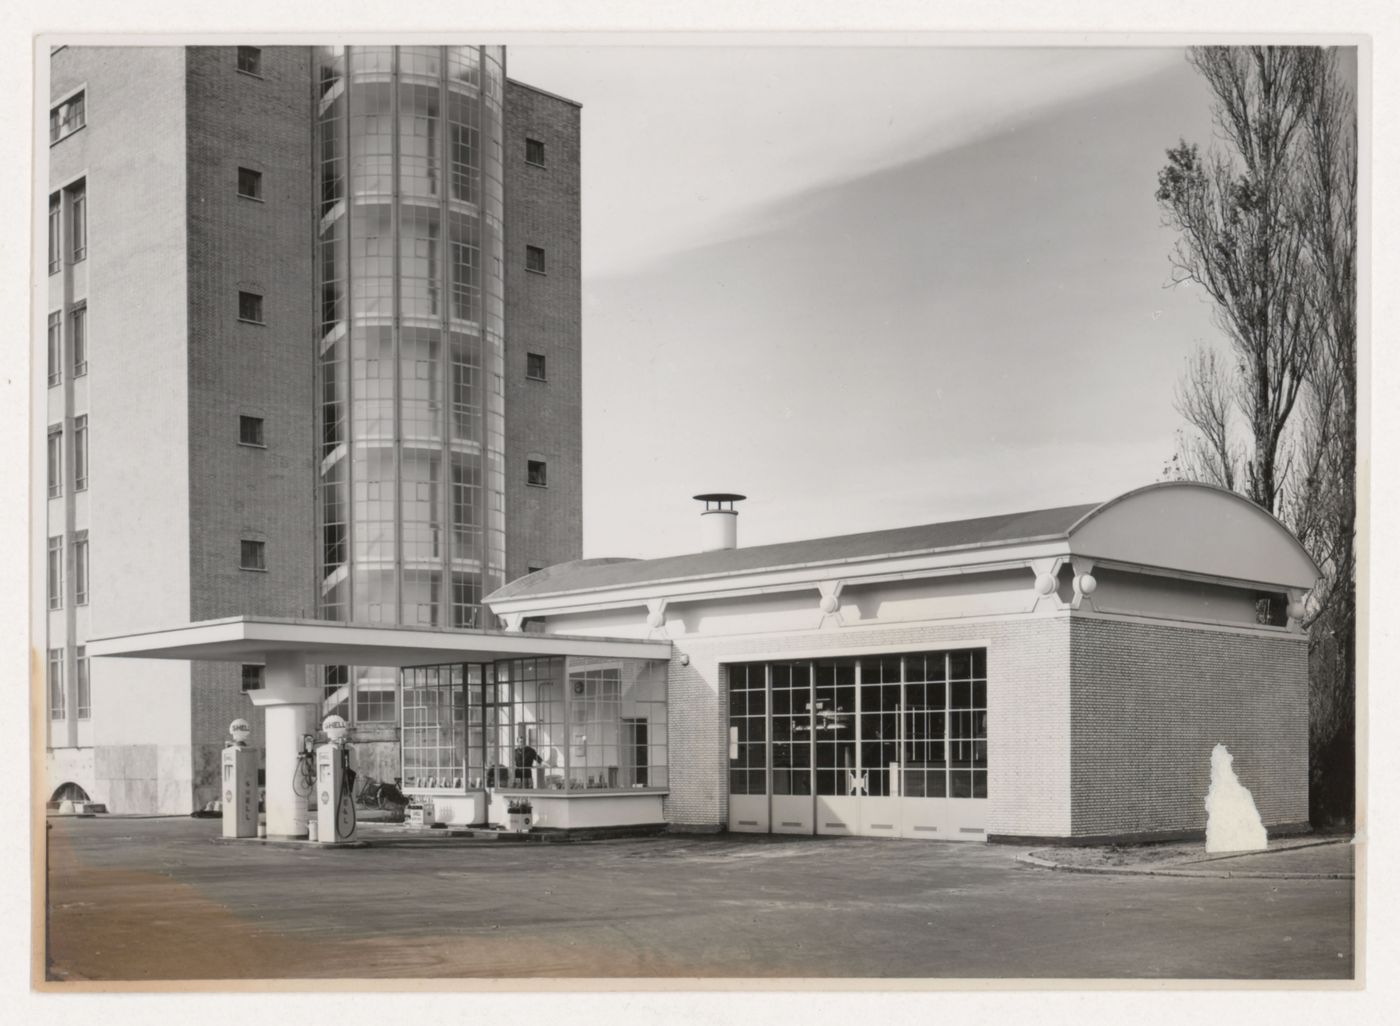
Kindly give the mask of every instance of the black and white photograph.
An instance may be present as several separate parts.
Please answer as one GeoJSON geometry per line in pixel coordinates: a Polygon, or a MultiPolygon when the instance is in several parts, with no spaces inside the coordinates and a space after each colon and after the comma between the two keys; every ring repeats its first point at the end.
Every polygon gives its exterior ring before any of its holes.
{"type": "Polygon", "coordinates": [[[1094,33],[607,33],[479,30],[460,9],[442,30],[126,31],[35,30],[32,217],[27,395],[28,711],[29,953],[15,953],[37,1001],[120,992],[458,991],[455,1013],[503,992],[1188,988],[1356,991],[1385,971],[1367,951],[1368,680],[1372,410],[1372,38],[1361,31],[1094,33]]]}

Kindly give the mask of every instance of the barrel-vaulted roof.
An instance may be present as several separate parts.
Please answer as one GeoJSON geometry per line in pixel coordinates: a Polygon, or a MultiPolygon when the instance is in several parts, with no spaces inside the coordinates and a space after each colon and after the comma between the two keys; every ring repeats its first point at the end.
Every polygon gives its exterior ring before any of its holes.
{"type": "Polygon", "coordinates": [[[487,604],[518,606],[536,598],[586,594],[704,579],[743,577],[764,572],[866,562],[889,558],[968,552],[968,563],[985,563],[995,551],[1064,540],[1065,552],[1135,565],[1306,589],[1315,584],[1319,570],[1300,544],[1276,519],[1241,496],[1212,486],[1185,482],[1165,482],[1141,488],[1108,501],[853,534],[641,560],[620,558],[584,559],[549,567],[515,580],[486,597],[487,604]]]}

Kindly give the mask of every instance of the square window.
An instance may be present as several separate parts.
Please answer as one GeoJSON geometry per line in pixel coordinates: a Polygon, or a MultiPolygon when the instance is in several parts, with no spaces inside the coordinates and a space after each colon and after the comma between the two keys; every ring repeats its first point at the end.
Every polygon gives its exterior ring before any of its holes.
{"type": "Polygon", "coordinates": [[[239,427],[239,444],[248,446],[265,447],[264,434],[264,418],[241,415],[239,427]]]}
{"type": "Polygon", "coordinates": [[[266,571],[265,549],[266,543],[258,540],[242,539],[240,543],[241,547],[240,554],[240,568],[246,570],[266,571]]]}
{"type": "Polygon", "coordinates": [[[238,167],[238,195],[245,198],[256,199],[262,199],[262,172],[250,168],[238,167]]]}
{"type": "Polygon", "coordinates": [[[243,73],[256,76],[261,76],[261,48],[249,46],[238,46],[237,51],[237,70],[243,73]]]}
{"type": "Polygon", "coordinates": [[[526,376],[531,379],[538,380],[546,380],[546,358],[543,354],[527,353],[527,361],[526,376]]]}
{"type": "Polygon", "coordinates": [[[251,691],[262,689],[264,685],[264,666],[259,664],[241,664],[241,676],[240,691],[245,694],[251,691]]]}
{"type": "Polygon", "coordinates": [[[50,110],[50,143],[55,143],[85,126],[85,92],[78,92],[50,110]]]}
{"type": "Polygon", "coordinates": [[[263,296],[253,292],[239,291],[239,320],[254,323],[263,323],[263,296]]]}
{"type": "Polygon", "coordinates": [[[532,486],[547,487],[547,466],[545,461],[532,459],[527,461],[527,483],[532,486]]]}
{"type": "Polygon", "coordinates": [[[526,246],[526,269],[529,271],[542,274],[546,272],[545,252],[543,248],[534,246],[526,246]]]}
{"type": "Polygon", "coordinates": [[[526,148],[525,159],[527,163],[541,167],[545,166],[545,145],[543,141],[527,138],[526,141],[526,148]]]}

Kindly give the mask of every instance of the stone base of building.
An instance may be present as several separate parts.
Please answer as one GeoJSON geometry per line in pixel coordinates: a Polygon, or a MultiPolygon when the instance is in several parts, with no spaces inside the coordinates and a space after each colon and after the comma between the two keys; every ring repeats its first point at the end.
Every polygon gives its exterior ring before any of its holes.
{"type": "MultiPolygon", "coordinates": [[[[1136,845],[1205,840],[1205,828],[1189,830],[1144,831],[1107,834],[1060,836],[1047,836],[1004,834],[988,834],[989,843],[1039,847],[1087,847],[1117,845],[1136,845]]],[[[1267,834],[1271,838],[1303,835],[1311,832],[1311,825],[1307,822],[1266,825],[1267,834]]]]}

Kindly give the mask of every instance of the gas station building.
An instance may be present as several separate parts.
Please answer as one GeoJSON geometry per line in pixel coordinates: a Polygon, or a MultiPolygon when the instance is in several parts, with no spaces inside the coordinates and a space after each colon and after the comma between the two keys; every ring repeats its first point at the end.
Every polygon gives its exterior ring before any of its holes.
{"type": "Polygon", "coordinates": [[[735,494],[706,495],[704,551],[659,559],[584,559],[526,574],[485,597],[500,630],[419,629],[244,616],[89,641],[91,656],[266,663],[266,687],[252,699],[264,716],[267,834],[303,836],[305,812],[289,795],[298,745],[315,728],[322,695],[312,667],[342,663],[400,667],[403,791],[430,801],[432,819],[450,826],[500,824],[510,801],[529,798],[538,829],[659,828],[953,840],[1128,840],[1200,835],[1212,747],[1223,742],[1271,834],[1306,828],[1308,738],[1307,640],[1299,624],[1319,570],[1295,538],[1270,515],[1234,493],[1199,484],[1164,482],[1095,504],[744,548],[737,545],[735,494]]]}

